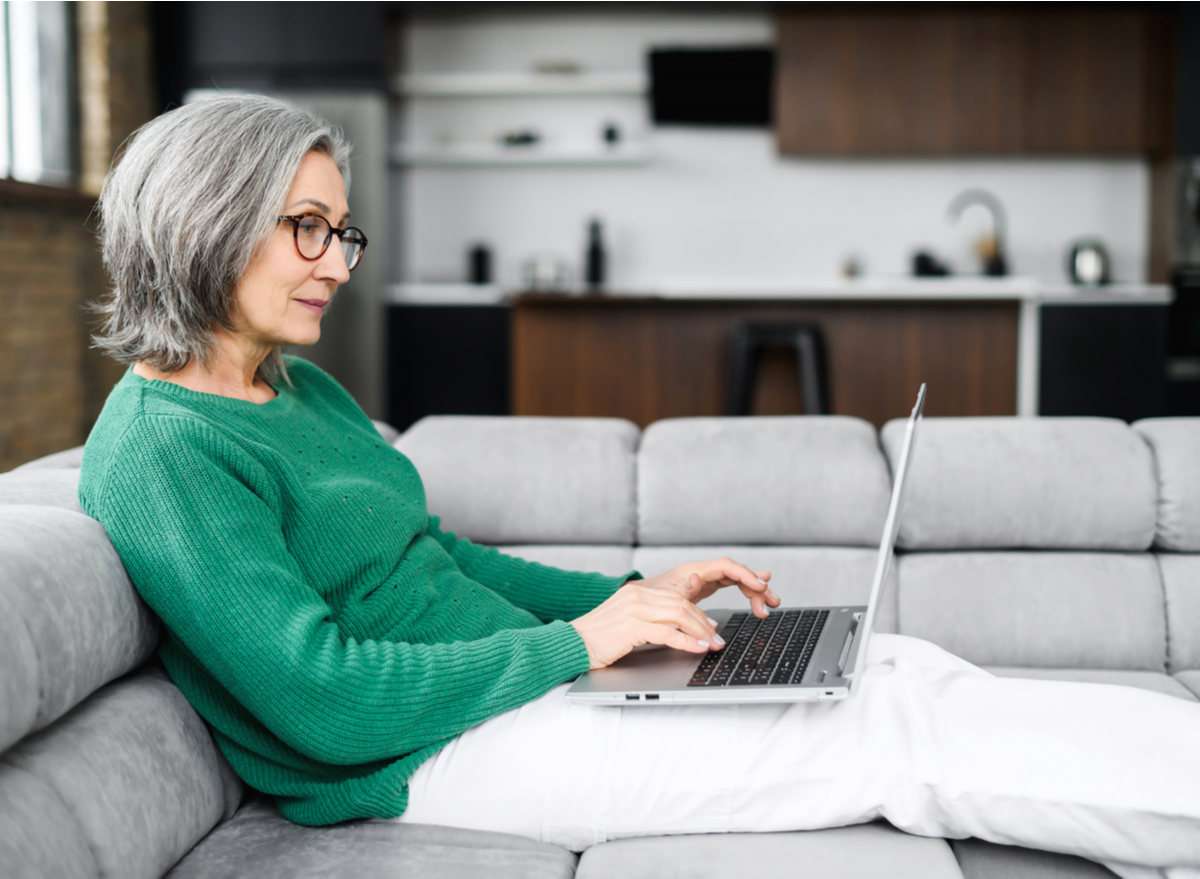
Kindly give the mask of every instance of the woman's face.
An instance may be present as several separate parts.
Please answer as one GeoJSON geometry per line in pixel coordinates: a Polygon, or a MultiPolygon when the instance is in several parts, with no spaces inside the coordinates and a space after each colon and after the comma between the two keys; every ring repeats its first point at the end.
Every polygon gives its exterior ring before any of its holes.
{"type": "MultiPolygon", "coordinates": [[[[302,258],[296,248],[292,224],[280,223],[270,238],[261,256],[244,274],[237,287],[233,320],[239,336],[254,347],[313,344],[319,340],[321,318],[338,285],[347,281],[349,274],[339,241],[335,235],[322,257],[312,261],[302,258]]],[[[316,214],[324,217],[333,227],[345,227],[350,215],[344,192],[343,178],[331,158],[321,153],[311,152],[304,158],[280,215],[316,214]]]]}

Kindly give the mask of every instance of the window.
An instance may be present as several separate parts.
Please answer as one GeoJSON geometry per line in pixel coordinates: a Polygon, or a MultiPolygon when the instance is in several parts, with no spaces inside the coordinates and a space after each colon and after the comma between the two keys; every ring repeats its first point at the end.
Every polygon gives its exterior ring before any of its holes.
{"type": "Polygon", "coordinates": [[[5,0],[0,18],[0,176],[49,185],[69,186],[74,185],[73,80],[71,11],[67,2],[38,2],[5,0]]]}

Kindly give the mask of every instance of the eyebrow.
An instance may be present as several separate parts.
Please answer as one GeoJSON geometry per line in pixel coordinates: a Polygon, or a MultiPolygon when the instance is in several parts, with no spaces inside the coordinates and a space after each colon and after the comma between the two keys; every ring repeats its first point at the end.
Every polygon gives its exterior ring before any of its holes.
{"type": "MultiPolygon", "coordinates": [[[[310,198],[304,198],[287,206],[286,210],[289,210],[299,205],[307,203],[313,205],[326,214],[331,214],[332,210],[329,206],[318,200],[310,198]]],[[[350,218],[351,214],[348,210],[341,218],[339,222],[344,222],[350,218]]]]}

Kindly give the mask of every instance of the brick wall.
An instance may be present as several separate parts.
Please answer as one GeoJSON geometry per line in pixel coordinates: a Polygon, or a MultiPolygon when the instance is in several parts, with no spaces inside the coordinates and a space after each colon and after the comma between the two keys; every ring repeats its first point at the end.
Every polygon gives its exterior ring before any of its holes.
{"type": "MultiPolygon", "coordinates": [[[[83,304],[101,298],[107,284],[91,219],[94,198],[76,191],[0,180],[0,472],[44,455],[83,443],[108,394],[125,369],[89,347],[95,318],[83,312],[83,304]]],[[[146,3],[81,3],[76,17],[79,79],[81,189],[96,194],[114,152],[130,133],[152,117],[151,43],[146,3]]]]}
{"type": "Polygon", "coordinates": [[[101,295],[105,283],[93,231],[87,222],[93,201],[80,195],[47,187],[0,181],[0,340],[0,471],[82,442],[121,368],[104,363],[97,353],[87,350],[87,329],[82,304],[101,295]]]}

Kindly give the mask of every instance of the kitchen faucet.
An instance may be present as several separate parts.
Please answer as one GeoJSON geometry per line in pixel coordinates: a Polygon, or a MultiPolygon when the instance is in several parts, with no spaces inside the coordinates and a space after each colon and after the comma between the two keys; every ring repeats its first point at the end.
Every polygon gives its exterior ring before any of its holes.
{"type": "Polygon", "coordinates": [[[1005,252],[1005,243],[1007,234],[1005,211],[998,198],[991,192],[977,187],[962,192],[952,200],[948,208],[948,219],[952,222],[956,222],[967,207],[977,204],[987,209],[991,216],[993,232],[991,237],[985,237],[978,242],[977,249],[983,261],[983,274],[990,276],[1003,276],[1008,274],[1005,252]]]}

